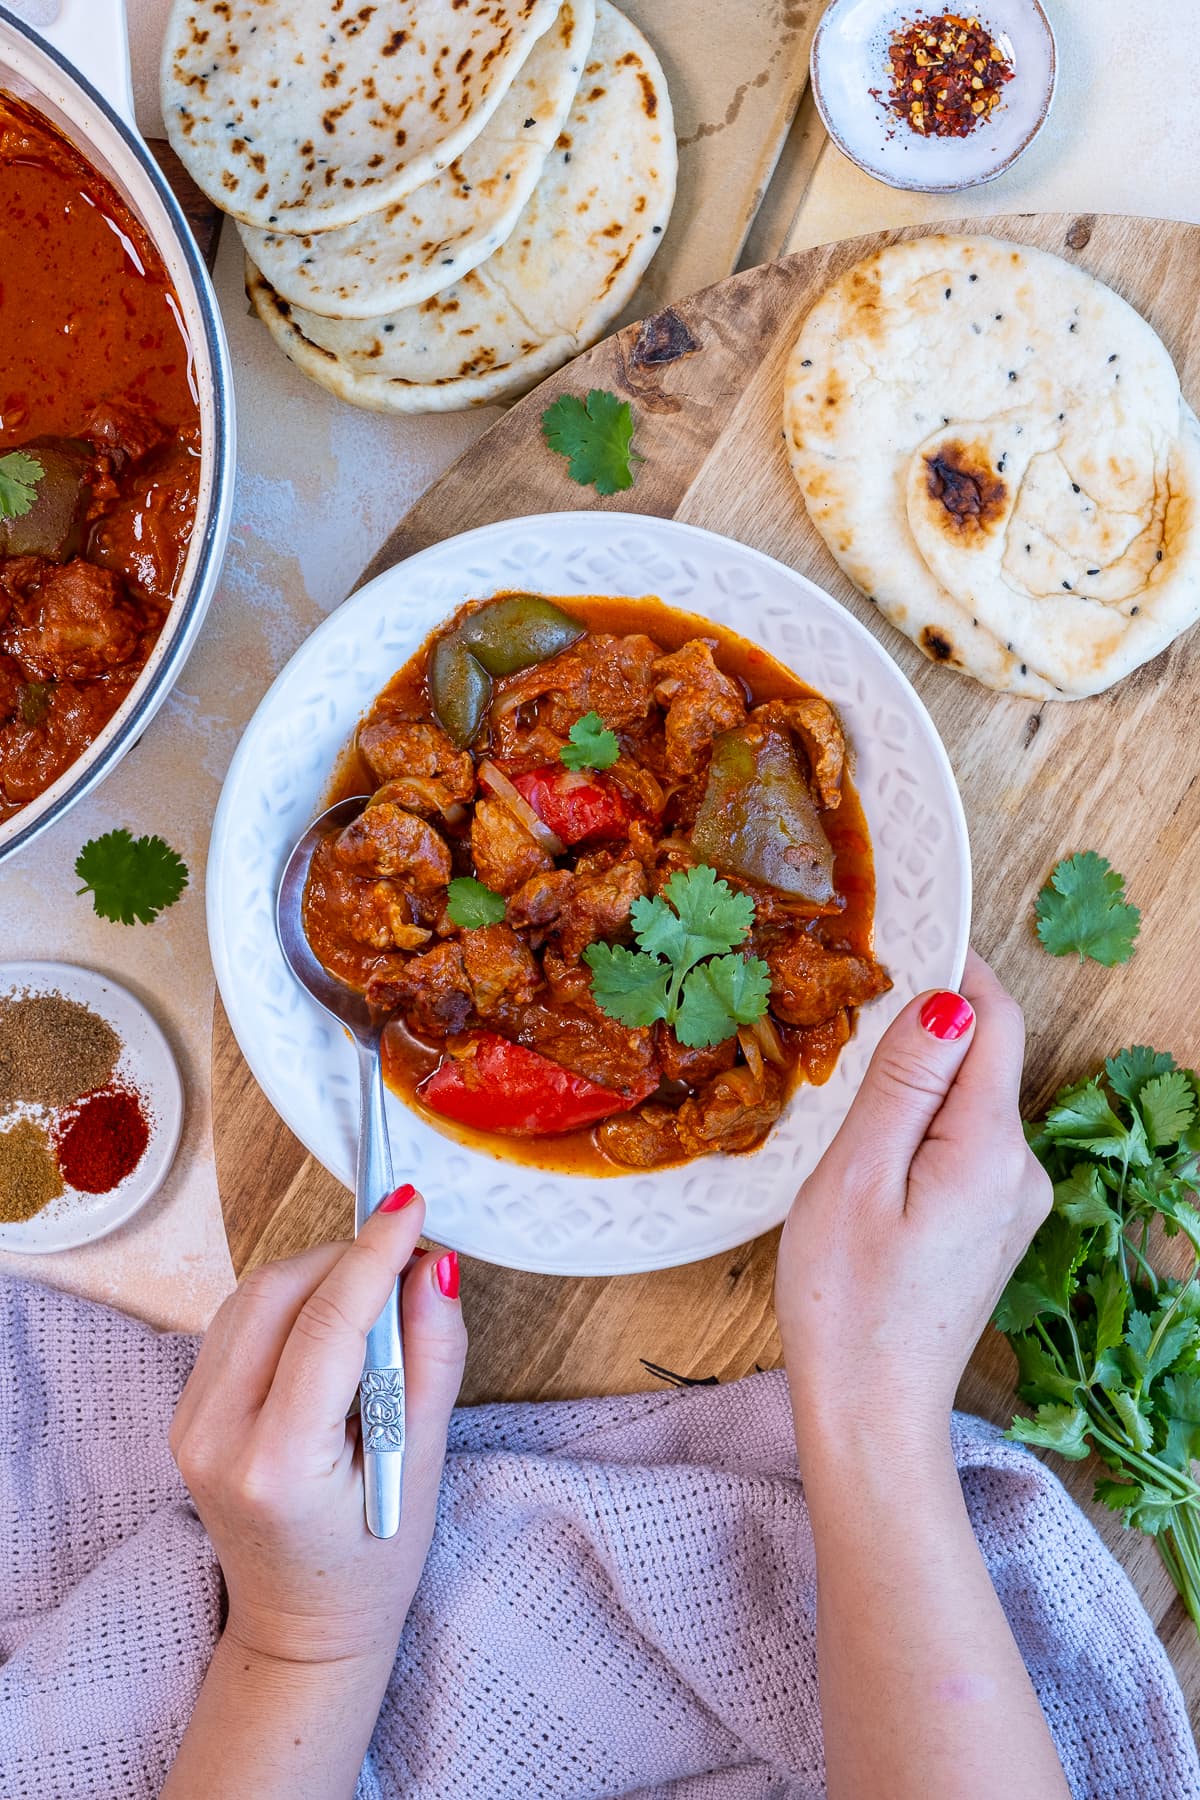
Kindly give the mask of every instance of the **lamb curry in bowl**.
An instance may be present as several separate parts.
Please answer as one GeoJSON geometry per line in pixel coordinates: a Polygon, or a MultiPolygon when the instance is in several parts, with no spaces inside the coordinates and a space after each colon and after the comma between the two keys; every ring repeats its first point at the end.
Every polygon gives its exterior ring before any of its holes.
{"type": "Polygon", "coordinates": [[[52,785],[100,733],[132,689],[160,635],[184,567],[195,519],[200,465],[200,417],[188,342],[177,297],[154,243],[112,185],[35,109],[0,91],[0,820],[0,826],[52,785]]]}
{"type": "Polygon", "coordinates": [[[766,1138],[796,1083],[827,1081],[852,1030],[855,1011],[892,985],[872,953],[874,877],[869,838],[835,709],[765,652],[723,628],[650,599],[507,594],[466,605],[393,676],[361,723],[330,798],[368,796],[360,816],[317,846],[305,891],[305,928],[314,953],[330,972],[363,993],[381,1020],[387,1082],[431,1123],[478,1148],[564,1172],[616,1174],[756,1148],[766,1138]]]}

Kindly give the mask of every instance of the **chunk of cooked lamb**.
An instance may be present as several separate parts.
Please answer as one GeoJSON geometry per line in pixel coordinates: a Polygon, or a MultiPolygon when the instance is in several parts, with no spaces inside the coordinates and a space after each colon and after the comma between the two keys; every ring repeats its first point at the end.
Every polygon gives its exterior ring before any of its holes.
{"type": "Polygon", "coordinates": [[[509,752],[503,737],[507,721],[514,720],[518,711],[538,701],[538,725],[564,741],[576,721],[591,711],[598,713],[605,727],[617,731],[645,720],[653,703],[651,672],[660,650],[644,633],[619,636],[597,632],[580,641],[578,645],[531,668],[497,682],[491,710],[495,755],[507,764],[509,752]]]}
{"type": "Polygon", "coordinates": [[[506,917],[509,923],[516,928],[528,927],[543,928],[554,923],[574,886],[575,878],[571,871],[552,869],[535,873],[508,898],[506,917]]]}
{"type": "Polygon", "coordinates": [[[599,939],[611,940],[621,935],[627,927],[634,902],[648,893],[647,877],[640,861],[628,857],[618,861],[606,870],[582,877],[577,876],[560,910],[556,928],[559,948],[565,961],[576,961],[589,944],[599,939]]]}
{"type": "Polygon", "coordinates": [[[800,1027],[819,1026],[844,1008],[859,1006],[889,990],[893,983],[885,970],[873,958],[827,948],[806,932],[798,931],[768,945],[763,952],[772,974],[771,1010],[780,1021],[800,1027]]]}
{"type": "Polygon", "coordinates": [[[412,898],[407,890],[392,880],[363,878],[347,869],[336,854],[336,840],[326,839],[317,848],[311,862],[308,893],[318,892],[321,912],[334,915],[351,939],[377,950],[414,949],[428,942],[431,934],[414,919],[412,898]]]}
{"type": "Polygon", "coordinates": [[[383,797],[423,816],[445,815],[472,799],[475,791],[475,767],[470,752],[456,750],[444,732],[435,724],[384,714],[359,728],[358,751],[381,787],[383,797]]]}
{"type": "Polygon", "coordinates": [[[464,971],[472,993],[475,1013],[482,1019],[489,1019],[505,1003],[523,1004],[532,1000],[541,984],[540,972],[536,961],[526,944],[506,922],[466,931],[461,940],[464,971]]]}
{"type": "Polygon", "coordinates": [[[471,828],[471,851],[477,878],[497,893],[510,895],[536,875],[548,872],[553,868],[553,860],[516,816],[499,800],[481,799],[475,804],[471,828]]]}
{"type": "Polygon", "coordinates": [[[714,1076],[732,1067],[737,1058],[738,1040],[733,1036],[715,1045],[699,1048],[684,1046],[665,1022],[657,1026],[657,1046],[660,1065],[665,1078],[695,1087],[714,1076]]]}
{"type": "Polygon", "coordinates": [[[144,624],[139,611],[127,600],[125,586],[116,574],[78,558],[61,565],[33,555],[0,560],[0,615],[8,610],[8,619],[0,638],[0,649],[17,659],[32,678],[41,681],[76,680],[99,676],[133,659],[144,624]]]}
{"type": "Polygon", "coordinates": [[[833,810],[840,804],[842,779],[845,765],[845,739],[839,719],[829,703],[816,695],[793,699],[776,699],[756,708],[751,717],[761,724],[787,728],[799,738],[808,760],[815,800],[822,809],[833,810]]]}
{"type": "Polygon", "coordinates": [[[749,1150],[761,1142],[782,1111],[784,1096],[783,1078],[773,1067],[765,1067],[762,1082],[756,1081],[749,1067],[741,1066],[715,1076],[680,1107],[677,1116],[678,1138],[689,1157],[718,1151],[733,1153],[749,1150]]]}
{"type": "Polygon", "coordinates": [[[402,878],[410,882],[417,893],[429,894],[447,885],[451,876],[451,856],[445,841],[428,822],[391,802],[370,805],[342,831],[337,840],[337,856],[344,866],[359,874],[402,878]]]}
{"type": "Polygon", "coordinates": [[[661,1166],[681,1158],[684,1154],[680,1143],[676,1112],[668,1107],[649,1103],[631,1112],[612,1115],[600,1124],[597,1133],[600,1146],[610,1158],[631,1168],[648,1168],[661,1166]]]}
{"type": "Polygon", "coordinates": [[[680,781],[693,774],[710,750],[712,740],[719,732],[744,723],[746,712],[743,692],[739,684],[716,666],[710,642],[694,638],[675,651],[656,660],[653,670],[655,699],[667,709],[665,728],[665,764],[668,774],[680,781]]]}
{"type": "Polygon", "coordinates": [[[541,983],[537,964],[526,946],[507,925],[499,924],[466,932],[460,940],[446,942],[367,982],[366,998],[376,1010],[402,1013],[410,1028],[422,1036],[443,1037],[463,1031],[471,1019],[489,1019],[506,1008],[530,1002],[541,983]]]}
{"type": "Polygon", "coordinates": [[[657,1072],[653,1036],[647,1028],[626,1028],[596,1011],[552,1006],[535,1001],[527,1006],[498,1007],[495,1021],[506,1035],[584,1077],[617,1092],[647,1091],[647,1080],[657,1072]]]}

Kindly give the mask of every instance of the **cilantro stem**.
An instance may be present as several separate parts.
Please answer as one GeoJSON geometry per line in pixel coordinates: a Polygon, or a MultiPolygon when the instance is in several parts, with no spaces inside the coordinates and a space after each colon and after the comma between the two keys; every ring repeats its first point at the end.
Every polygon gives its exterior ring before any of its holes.
{"type": "Polygon", "coordinates": [[[1095,1417],[1094,1396],[1088,1410],[1093,1422],[1093,1434],[1097,1442],[1110,1452],[1125,1468],[1140,1475],[1144,1486],[1147,1483],[1175,1493],[1178,1502],[1193,1505],[1200,1500],[1200,1486],[1154,1456],[1137,1451],[1124,1433],[1124,1427],[1119,1427],[1125,1442],[1114,1439],[1095,1417]]]}
{"type": "MultiPolygon", "coordinates": [[[[1057,1347],[1040,1318],[1034,1318],[1034,1327],[1062,1374],[1068,1375],[1069,1371],[1057,1347]]],[[[1078,1343],[1075,1344],[1075,1352],[1080,1385],[1087,1386],[1087,1380],[1083,1368],[1078,1343]]]]}
{"type": "MultiPolygon", "coordinates": [[[[1178,1290],[1168,1306],[1164,1310],[1163,1315],[1150,1340],[1146,1355],[1147,1367],[1151,1364],[1167,1327],[1177,1311],[1185,1295],[1194,1284],[1200,1265],[1200,1257],[1194,1263],[1187,1280],[1181,1283],[1178,1290]]],[[[1139,1378],[1135,1392],[1135,1398],[1140,1398],[1143,1387],[1143,1380],[1139,1378]]]]}
{"type": "Polygon", "coordinates": [[[1151,1285],[1153,1295],[1157,1298],[1158,1290],[1158,1282],[1155,1272],[1142,1252],[1129,1238],[1125,1239],[1127,1247],[1132,1253],[1148,1278],[1151,1285]]]}

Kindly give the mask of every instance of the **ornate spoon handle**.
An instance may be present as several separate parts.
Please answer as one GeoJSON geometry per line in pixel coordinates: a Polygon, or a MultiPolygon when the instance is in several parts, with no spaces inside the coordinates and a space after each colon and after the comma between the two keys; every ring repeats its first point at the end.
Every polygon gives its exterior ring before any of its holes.
{"type": "MultiPolygon", "coordinates": [[[[360,1401],[366,1522],[372,1534],[383,1539],[395,1534],[400,1525],[405,1434],[405,1382],[397,1284],[367,1338],[360,1401]]],[[[378,1036],[372,1042],[359,1044],[360,1092],[360,1129],[356,1177],[356,1233],[394,1183],[384,1110],[384,1088],[378,1036]]]]}

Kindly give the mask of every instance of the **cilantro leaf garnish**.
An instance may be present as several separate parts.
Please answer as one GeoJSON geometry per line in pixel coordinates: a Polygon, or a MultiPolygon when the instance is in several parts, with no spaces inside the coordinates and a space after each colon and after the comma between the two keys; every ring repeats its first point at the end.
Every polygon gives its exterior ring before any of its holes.
{"type": "Polygon", "coordinates": [[[675,1031],[681,1042],[695,1048],[707,1047],[721,1042],[730,1035],[730,1025],[751,1024],[768,1009],[770,989],[770,970],[762,960],[732,953],[711,958],[694,967],[687,975],[675,1024],[675,1031]]]}
{"type": "Polygon", "coordinates": [[[38,459],[23,452],[13,451],[0,457],[0,517],[17,518],[25,515],[32,509],[36,495],[36,485],[44,475],[44,467],[38,459]]]}
{"type": "Polygon", "coordinates": [[[591,711],[574,723],[570,730],[568,743],[560,750],[560,759],[567,768],[576,771],[587,769],[600,771],[608,769],[620,757],[620,745],[616,733],[604,727],[602,719],[597,712],[591,711]]]}
{"type": "Polygon", "coordinates": [[[447,911],[453,923],[464,929],[474,929],[498,923],[506,917],[506,899],[474,877],[459,877],[450,881],[448,888],[447,911]]]}
{"type": "Polygon", "coordinates": [[[673,1028],[680,1043],[692,1048],[706,1047],[731,1037],[740,1025],[752,1023],[768,1010],[771,971],[763,960],[737,952],[754,923],[754,901],[747,895],[733,890],[705,864],[673,875],[660,896],[635,900],[630,916],[639,950],[595,942],[582,953],[592,972],[592,995],[603,1012],[627,1026],[644,1026],[661,1019],[673,1028]]]}
{"type": "Polygon", "coordinates": [[[564,393],[542,413],[542,434],[551,449],[569,458],[567,474],[579,485],[594,485],[599,494],[606,496],[633,486],[632,462],[644,460],[631,448],[634,425],[630,404],[607,390],[591,389],[585,401],[564,393]]]}
{"type": "Polygon", "coordinates": [[[1156,1537],[1168,1569],[1193,1617],[1200,1620],[1200,1489],[1192,1466],[1200,1451],[1200,1077],[1164,1053],[1138,1045],[1111,1056],[1097,1075],[1062,1090],[1041,1120],[1027,1128],[1027,1140],[1053,1183],[1053,1207],[1000,1299],[994,1317],[1018,1357],[1018,1394],[1035,1415],[1014,1417],[1009,1436],[1076,1461],[1095,1453],[1107,1467],[1093,1494],[1096,1501],[1121,1513],[1125,1525],[1156,1537]],[[1178,1238],[1191,1255],[1163,1269],[1161,1238],[1178,1238]]]}
{"type": "Polygon", "coordinates": [[[592,992],[603,1012],[627,1027],[647,1026],[667,1016],[671,967],[661,960],[622,946],[596,942],[584,950],[584,959],[592,969],[592,992]]]}
{"type": "Polygon", "coordinates": [[[1087,851],[1060,861],[1036,900],[1037,932],[1045,948],[1053,955],[1077,954],[1081,962],[1087,957],[1109,967],[1127,962],[1132,954],[1142,918],[1138,909],[1124,900],[1124,878],[1095,852],[1087,851]]]}
{"type": "Polygon", "coordinates": [[[100,917],[128,925],[153,922],[161,912],[178,900],[189,880],[186,863],[160,836],[135,837],[122,827],[86,843],[75,862],[75,872],[84,885],[77,892],[92,892],[94,909],[100,917]]]}

